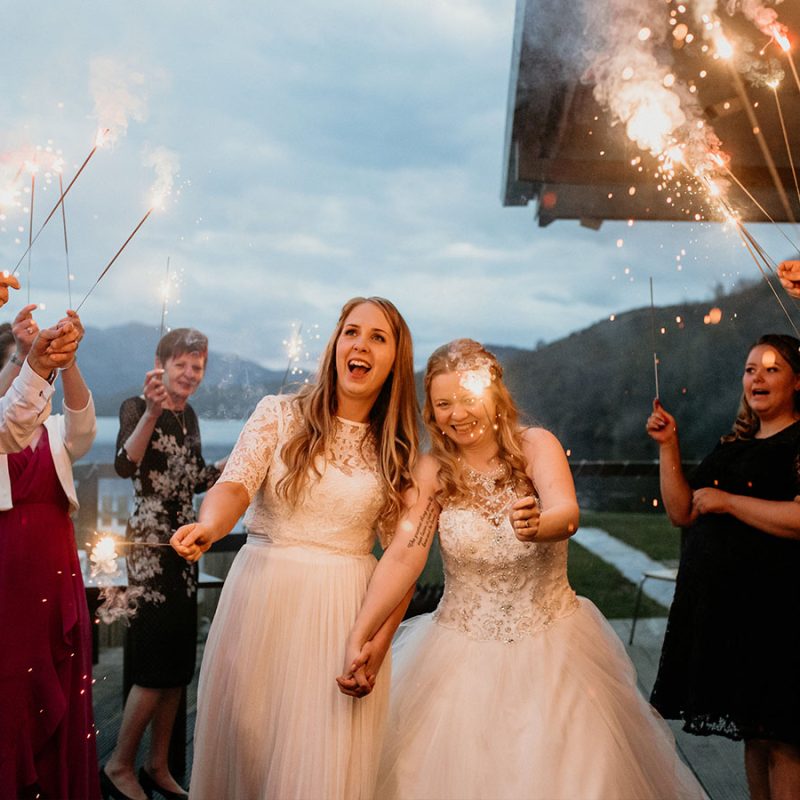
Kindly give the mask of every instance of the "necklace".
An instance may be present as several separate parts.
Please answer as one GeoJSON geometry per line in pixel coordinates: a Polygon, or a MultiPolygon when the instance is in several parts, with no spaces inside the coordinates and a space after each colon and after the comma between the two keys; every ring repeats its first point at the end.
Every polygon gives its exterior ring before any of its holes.
{"type": "Polygon", "coordinates": [[[499,462],[488,472],[482,472],[463,461],[464,473],[468,485],[472,485],[476,491],[475,499],[482,508],[483,515],[497,529],[507,517],[510,506],[516,498],[510,486],[498,489],[497,482],[508,477],[508,466],[503,462],[499,462]]]}
{"type": "Polygon", "coordinates": [[[187,434],[187,428],[185,418],[185,409],[178,412],[171,408],[168,409],[178,423],[181,428],[185,437],[187,434]]]}

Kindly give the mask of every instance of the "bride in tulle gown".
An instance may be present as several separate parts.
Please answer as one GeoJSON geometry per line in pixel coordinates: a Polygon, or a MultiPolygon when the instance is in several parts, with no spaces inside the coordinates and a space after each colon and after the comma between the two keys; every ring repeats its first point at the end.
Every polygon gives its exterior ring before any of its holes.
{"type": "Polygon", "coordinates": [[[568,463],[557,439],[542,428],[520,428],[514,404],[502,380],[502,369],[492,354],[471,340],[457,340],[437,350],[428,361],[424,415],[432,451],[420,461],[416,499],[374,574],[365,601],[348,641],[344,674],[338,679],[342,691],[364,690],[378,653],[370,638],[422,569],[437,523],[445,573],[445,592],[437,610],[401,625],[393,649],[391,708],[375,796],[381,800],[469,800],[637,800],[705,797],[701,787],[677,755],[669,728],[637,691],[635,671],[615,633],[590,601],[576,596],[567,579],[567,539],[577,529],[579,513],[568,463]],[[526,521],[508,513],[518,498],[530,494],[533,485],[538,513],[526,521]]]}
{"type": "MultiPolygon", "coordinates": [[[[218,483],[206,494],[197,523],[180,528],[171,539],[177,552],[194,561],[216,540],[228,533],[247,507],[248,541],[237,555],[226,580],[205,649],[198,689],[198,705],[190,796],[195,800],[366,800],[373,795],[388,699],[388,682],[360,701],[339,694],[333,679],[342,662],[346,636],[355,619],[376,561],[372,553],[378,520],[396,518],[401,507],[401,491],[408,483],[417,440],[411,339],[406,324],[393,305],[382,298],[355,298],[346,304],[321,360],[318,381],[293,396],[264,397],[247,423],[218,483]]],[[[388,643],[399,621],[396,616],[383,633],[388,643]]]]}

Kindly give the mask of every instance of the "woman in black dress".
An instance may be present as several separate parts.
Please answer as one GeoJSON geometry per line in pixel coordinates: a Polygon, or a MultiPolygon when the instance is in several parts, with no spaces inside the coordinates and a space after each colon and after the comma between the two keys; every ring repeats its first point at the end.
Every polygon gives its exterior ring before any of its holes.
{"type": "MultiPolygon", "coordinates": [[[[101,773],[101,787],[106,797],[144,798],[156,791],[167,797],[186,797],[185,792],[170,774],[167,759],[170,737],[183,688],[191,682],[195,668],[197,620],[197,565],[185,562],[168,546],[130,548],[127,558],[129,585],[138,591],[138,611],[131,620],[128,642],[132,684],[126,703],[116,747],[101,773]],[[144,767],[135,774],[135,758],[147,724],[152,724],[150,750],[144,767]]],[[[146,374],[143,396],[126,399],[121,406],[115,467],[119,476],[133,478],[136,502],[127,527],[127,540],[166,546],[175,528],[194,521],[193,494],[206,491],[220,475],[219,466],[206,466],[202,456],[198,420],[188,400],[203,379],[208,349],[207,338],[196,330],[183,328],[171,331],[159,341],[155,360],[156,368],[146,374]]]]}
{"type": "Polygon", "coordinates": [[[688,482],[682,473],[676,420],[656,400],[646,428],[649,434],[660,446],[660,476],[663,501],[672,524],[686,528],[675,595],[651,702],[665,718],[683,719],[686,731],[700,735],[717,734],[745,742],[745,767],[753,800],[780,800],[800,797],[800,494],[800,341],[790,336],[771,334],[761,337],[748,354],[743,376],[743,395],[733,429],[706,458],[688,482]]]}

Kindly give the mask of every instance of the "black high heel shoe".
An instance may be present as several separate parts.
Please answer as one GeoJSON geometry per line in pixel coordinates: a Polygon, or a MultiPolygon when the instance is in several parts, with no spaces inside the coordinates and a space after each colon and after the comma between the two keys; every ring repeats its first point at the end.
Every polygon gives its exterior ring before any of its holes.
{"type": "Polygon", "coordinates": [[[105,772],[104,768],[99,769],[99,780],[101,792],[104,800],[133,800],[129,796],[125,794],[120,790],[117,787],[105,772]]]}
{"type": "Polygon", "coordinates": [[[159,785],[143,767],[139,767],[138,776],[139,782],[149,798],[152,798],[154,792],[158,793],[166,800],[188,800],[189,794],[183,791],[177,792],[166,789],[159,785]]]}

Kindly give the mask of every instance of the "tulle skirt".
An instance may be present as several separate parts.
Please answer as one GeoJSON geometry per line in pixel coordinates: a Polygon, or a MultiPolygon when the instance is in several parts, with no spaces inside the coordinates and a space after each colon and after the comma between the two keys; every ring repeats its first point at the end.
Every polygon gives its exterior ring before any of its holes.
{"type": "Polygon", "coordinates": [[[339,556],[314,548],[248,543],[237,556],[226,581],[205,649],[199,683],[193,771],[190,788],[192,800],[360,800],[373,796],[386,713],[391,672],[388,656],[372,694],[359,700],[340,694],[335,679],[343,670],[345,641],[357,615],[376,561],[373,556],[339,556]]]}
{"type": "Polygon", "coordinates": [[[669,727],[637,691],[635,671],[618,637],[592,603],[581,597],[578,609],[537,634],[511,643],[473,640],[459,631],[438,625],[429,613],[403,624],[394,644],[391,708],[375,797],[381,800],[502,800],[674,800],[706,797],[698,783],[678,757],[669,727]]]}

